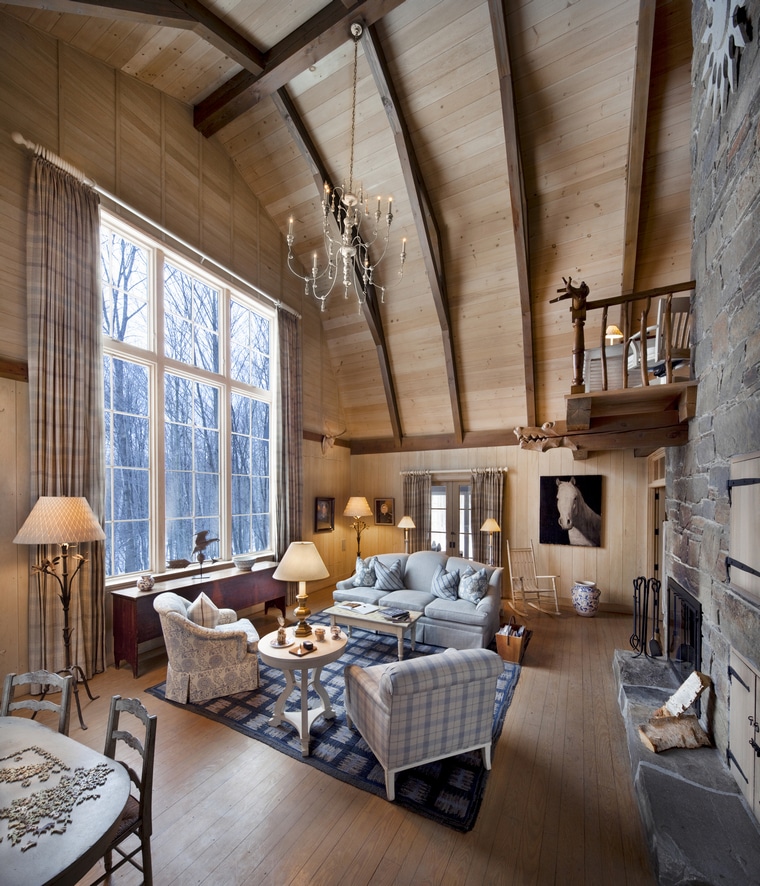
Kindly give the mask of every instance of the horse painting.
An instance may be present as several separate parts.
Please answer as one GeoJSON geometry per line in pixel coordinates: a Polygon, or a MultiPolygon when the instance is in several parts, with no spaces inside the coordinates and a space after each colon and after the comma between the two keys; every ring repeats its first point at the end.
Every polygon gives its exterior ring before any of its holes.
{"type": "Polygon", "coordinates": [[[568,481],[556,479],[557,492],[556,499],[560,527],[568,533],[568,540],[571,545],[599,547],[601,542],[601,516],[594,511],[586,502],[576,482],[575,476],[568,481]]]}

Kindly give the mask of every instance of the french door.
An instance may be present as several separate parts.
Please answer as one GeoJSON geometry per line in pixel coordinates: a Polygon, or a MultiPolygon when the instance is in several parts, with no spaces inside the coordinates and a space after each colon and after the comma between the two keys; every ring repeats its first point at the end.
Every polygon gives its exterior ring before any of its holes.
{"type": "Polygon", "coordinates": [[[431,539],[434,549],[443,551],[451,556],[459,556],[472,560],[473,552],[471,517],[471,488],[469,483],[453,480],[442,482],[434,481],[431,487],[431,539]]]}

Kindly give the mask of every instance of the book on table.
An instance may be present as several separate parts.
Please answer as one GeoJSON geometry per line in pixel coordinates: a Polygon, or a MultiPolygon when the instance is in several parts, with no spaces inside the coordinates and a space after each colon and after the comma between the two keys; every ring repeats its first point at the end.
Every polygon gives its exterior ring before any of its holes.
{"type": "Polygon", "coordinates": [[[348,601],[344,602],[337,603],[339,607],[358,614],[368,614],[377,611],[379,607],[375,605],[357,601],[348,601]]]}
{"type": "Polygon", "coordinates": [[[409,620],[410,614],[408,610],[397,607],[388,607],[379,610],[379,614],[384,618],[390,621],[404,621],[409,620]]]}

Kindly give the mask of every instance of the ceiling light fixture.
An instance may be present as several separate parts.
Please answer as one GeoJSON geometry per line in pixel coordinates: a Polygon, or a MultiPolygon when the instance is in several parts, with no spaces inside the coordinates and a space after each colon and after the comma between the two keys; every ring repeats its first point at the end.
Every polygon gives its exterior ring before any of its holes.
{"type": "MultiPolygon", "coordinates": [[[[379,291],[383,302],[386,287],[378,284],[374,278],[375,270],[385,257],[393,216],[392,210],[393,198],[388,198],[384,229],[381,231],[382,199],[378,195],[376,210],[371,214],[369,196],[364,194],[361,183],[353,181],[355,144],[358,46],[363,30],[361,24],[355,23],[350,26],[354,44],[350,158],[348,180],[332,189],[326,181],[322,200],[324,245],[327,255],[327,264],[320,269],[317,258],[317,252],[313,253],[311,272],[304,277],[294,266],[295,257],[292,250],[295,237],[293,232],[294,218],[289,218],[287,239],[288,249],[288,267],[293,274],[305,282],[305,295],[312,294],[321,304],[320,310],[324,311],[326,302],[340,276],[344,289],[344,297],[348,298],[354,275],[358,284],[357,296],[360,307],[364,302],[370,289],[375,286],[379,291]],[[369,240],[365,241],[359,231],[365,219],[369,225],[373,215],[374,225],[369,240]],[[369,250],[376,242],[381,250],[379,257],[373,263],[369,250]],[[338,220],[338,236],[331,232],[330,213],[338,220]]],[[[398,279],[402,276],[406,256],[406,238],[402,238],[398,279]]]]}

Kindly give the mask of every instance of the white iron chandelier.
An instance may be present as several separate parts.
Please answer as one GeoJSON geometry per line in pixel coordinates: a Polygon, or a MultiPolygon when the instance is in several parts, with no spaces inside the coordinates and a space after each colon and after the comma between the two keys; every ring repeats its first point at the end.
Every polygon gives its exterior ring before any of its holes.
{"type": "MultiPolygon", "coordinates": [[[[333,189],[325,182],[322,203],[324,244],[327,255],[327,264],[320,270],[316,251],[313,255],[311,273],[304,276],[294,267],[295,257],[292,250],[295,237],[293,231],[294,218],[289,219],[287,239],[288,249],[288,266],[292,273],[305,282],[305,295],[312,294],[321,304],[320,310],[324,311],[326,302],[340,276],[344,289],[344,297],[348,298],[355,272],[358,288],[357,297],[360,307],[364,302],[371,287],[379,290],[383,302],[386,287],[378,284],[374,278],[375,270],[384,258],[388,247],[390,228],[393,220],[392,197],[388,198],[384,229],[381,231],[381,198],[377,196],[377,207],[374,213],[370,212],[368,195],[364,193],[360,182],[356,193],[353,176],[355,137],[358,46],[363,30],[361,24],[355,23],[350,26],[354,42],[354,54],[349,179],[333,189]],[[374,215],[374,226],[368,241],[363,239],[360,229],[365,219],[368,225],[374,215]],[[379,257],[373,263],[370,254],[370,247],[377,243],[381,249],[379,257]],[[338,234],[334,235],[331,230],[330,214],[337,220],[338,234]]],[[[406,256],[406,238],[402,238],[398,279],[402,276],[406,256]]]]}

